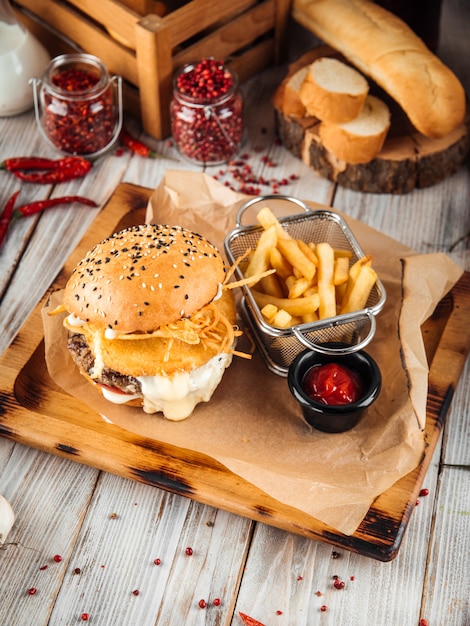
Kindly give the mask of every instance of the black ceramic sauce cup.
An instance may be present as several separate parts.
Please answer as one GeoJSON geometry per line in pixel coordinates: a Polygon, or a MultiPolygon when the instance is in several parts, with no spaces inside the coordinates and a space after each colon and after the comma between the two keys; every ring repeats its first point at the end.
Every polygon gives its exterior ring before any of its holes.
{"type": "Polygon", "coordinates": [[[304,418],[310,425],[319,430],[330,433],[338,433],[346,431],[358,424],[367,410],[377,398],[381,389],[382,379],[380,370],[372,357],[362,350],[350,353],[341,353],[341,344],[324,344],[338,351],[334,354],[327,354],[307,349],[298,355],[289,367],[288,374],[288,386],[293,396],[300,405],[304,418]],[[347,368],[358,375],[361,382],[361,396],[357,401],[346,404],[325,404],[311,398],[305,391],[305,378],[310,369],[315,366],[328,364],[334,363],[347,368]]]}

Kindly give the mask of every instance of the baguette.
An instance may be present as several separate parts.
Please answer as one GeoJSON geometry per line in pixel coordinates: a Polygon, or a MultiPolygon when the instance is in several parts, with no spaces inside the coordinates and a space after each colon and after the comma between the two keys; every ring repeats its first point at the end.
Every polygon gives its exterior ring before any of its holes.
{"type": "Polygon", "coordinates": [[[325,42],[343,54],[354,66],[381,86],[402,108],[415,128],[424,135],[436,138],[445,137],[464,121],[466,102],[464,89],[455,74],[437,58],[401,19],[379,6],[367,0],[294,0],[292,11],[294,19],[325,42]]]}
{"type": "Polygon", "coordinates": [[[329,57],[323,57],[310,64],[304,81],[300,89],[300,99],[304,106],[307,114],[315,117],[326,122],[339,123],[347,122],[355,118],[360,112],[368,94],[369,88],[367,80],[355,69],[336,59],[329,57]]]}
{"type": "Polygon", "coordinates": [[[365,103],[359,115],[353,120],[343,124],[334,124],[323,121],[319,126],[319,136],[324,147],[339,159],[351,164],[367,163],[377,156],[382,148],[390,126],[390,112],[386,104],[377,97],[368,95],[365,103]]]}

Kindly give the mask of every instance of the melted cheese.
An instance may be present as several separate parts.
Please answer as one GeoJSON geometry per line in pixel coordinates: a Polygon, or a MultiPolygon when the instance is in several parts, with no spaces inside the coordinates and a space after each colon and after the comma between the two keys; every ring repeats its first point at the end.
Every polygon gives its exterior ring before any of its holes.
{"type": "MultiPolygon", "coordinates": [[[[167,419],[174,421],[179,421],[189,417],[198,403],[209,401],[222,378],[225,369],[231,364],[232,354],[228,353],[223,353],[214,357],[202,366],[189,372],[179,372],[170,377],[158,376],[145,376],[137,377],[142,386],[143,410],[150,414],[162,412],[167,419]]],[[[107,400],[116,403],[124,403],[139,396],[132,396],[115,393],[103,387],[102,392],[107,400]]]]}

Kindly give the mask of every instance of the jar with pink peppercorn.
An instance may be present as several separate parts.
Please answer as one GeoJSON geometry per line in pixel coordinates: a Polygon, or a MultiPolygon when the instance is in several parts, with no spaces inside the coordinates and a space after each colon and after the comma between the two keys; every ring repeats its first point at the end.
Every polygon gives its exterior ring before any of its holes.
{"type": "Polygon", "coordinates": [[[175,74],[173,96],[170,107],[172,136],[182,155],[194,162],[206,165],[213,165],[227,162],[236,154],[242,143],[244,126],[242,97],[238,89],[238,79],[235,73],[222,62],[208,57],[197,63],[185,65],[175,74]]]}

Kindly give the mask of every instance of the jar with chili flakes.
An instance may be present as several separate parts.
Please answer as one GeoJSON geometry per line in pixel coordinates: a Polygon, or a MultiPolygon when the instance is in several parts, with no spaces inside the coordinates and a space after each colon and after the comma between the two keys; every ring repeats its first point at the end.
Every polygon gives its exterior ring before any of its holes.
{"type": "Polygon", "coordinates": [[[83,53],[59,55],[50,62],[41,79],[33,78],[33,88],[36,118],[38,126],[44,138],[63,154],[96,157],[108,150],[118,138],[122,125],[122,99],[121,78],[117,76],[110,76],[103,62],[93,55],[83,53]]]}
{"type": "Polygon", "coordinates": [[[223,63],[212,58],[206,58],[197,63],[184,65],[176,74],[173,83],[173,96],[170,106],[171,126],[173,138],[181,154],[191,161],[206,165],[214,165],[229,161],[237,152],[242,144],[244,127],[243,108],[243,100],[238,88],[238,78],[234,71],[223,63]]]}

